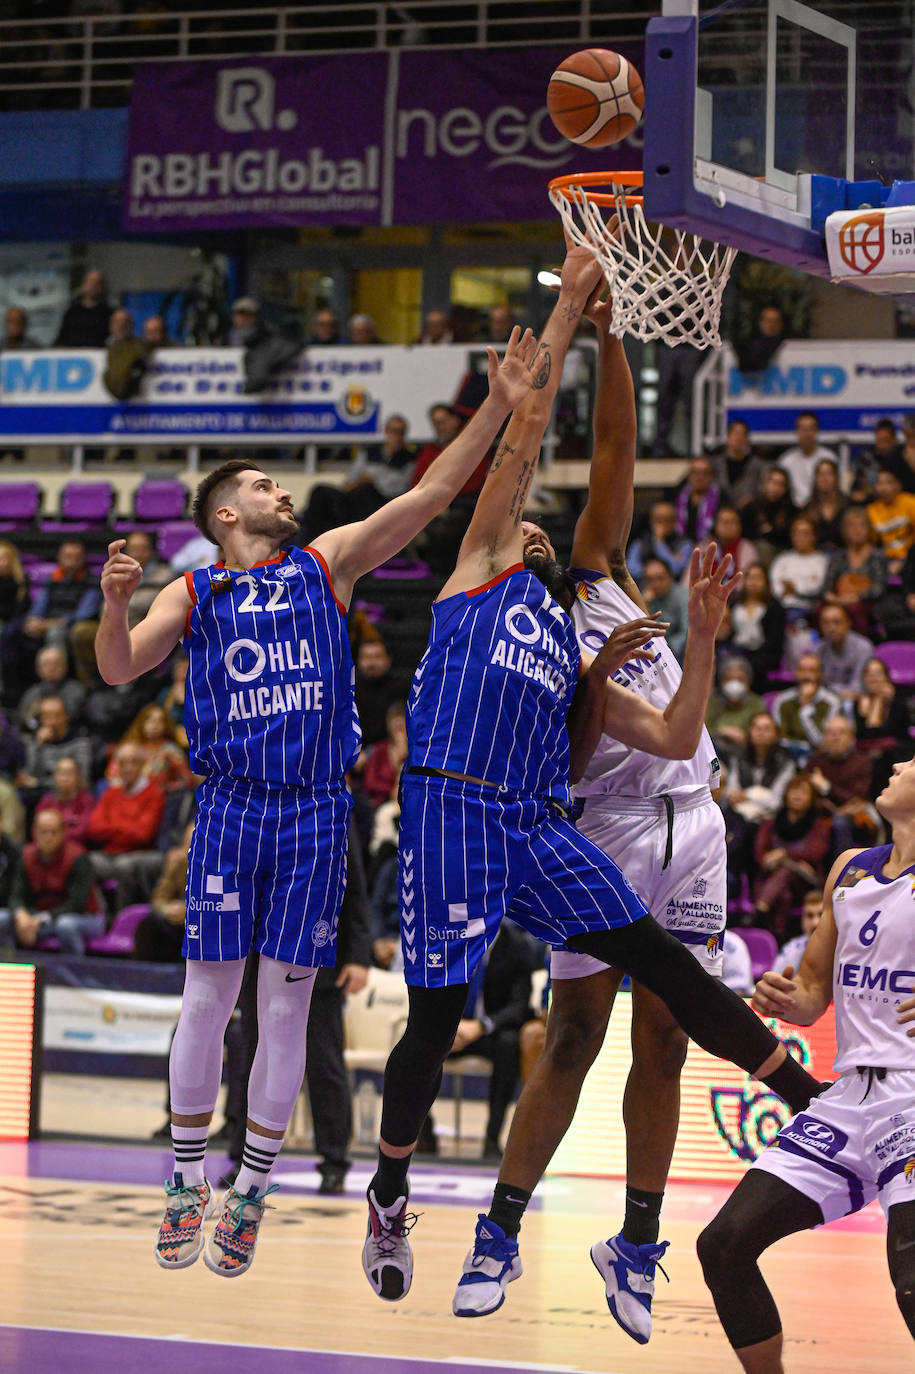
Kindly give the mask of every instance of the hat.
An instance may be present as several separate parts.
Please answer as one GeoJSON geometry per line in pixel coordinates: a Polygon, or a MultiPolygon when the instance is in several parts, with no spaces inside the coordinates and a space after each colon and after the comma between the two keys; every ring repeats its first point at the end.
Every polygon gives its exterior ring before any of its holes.
{"type": "Polygon", "coordinates": [[[246,313],[254,315],[258,314],[260,308],[259,303],[255,298],[245,296],[237,299],[232,303],[231,310],[232,313],[246,313]]]}

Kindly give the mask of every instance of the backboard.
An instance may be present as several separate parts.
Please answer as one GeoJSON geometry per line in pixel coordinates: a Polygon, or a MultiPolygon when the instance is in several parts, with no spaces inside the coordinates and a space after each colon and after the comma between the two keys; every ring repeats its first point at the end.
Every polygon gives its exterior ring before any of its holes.
{"type": "Polygon", "coordinates": [[[915,181],[915,119],[913,115],[915,8],[908,0],[716,0],[663,0],[662,14],[648,23],[645,54],[644,209],[649,217],[815,274],[830,275],[824,239],[825,219],[831,212],[883,205],[894,180],[915,181]]]}

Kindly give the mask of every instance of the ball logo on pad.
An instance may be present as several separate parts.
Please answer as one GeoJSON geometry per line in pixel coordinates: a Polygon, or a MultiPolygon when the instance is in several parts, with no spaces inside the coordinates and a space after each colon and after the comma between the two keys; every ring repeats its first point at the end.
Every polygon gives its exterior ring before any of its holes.
{"type": "Polygon", "coordinates": [[[600,148],[619,143],[635,128],[641,119],[644,102],[643,84],[640,75],[626,58],[612,50],[592,48],[574,53],[564,60],[553,73],[546,92],[548,109],[555,127],[569,140],[586,147],[600,148]]]}

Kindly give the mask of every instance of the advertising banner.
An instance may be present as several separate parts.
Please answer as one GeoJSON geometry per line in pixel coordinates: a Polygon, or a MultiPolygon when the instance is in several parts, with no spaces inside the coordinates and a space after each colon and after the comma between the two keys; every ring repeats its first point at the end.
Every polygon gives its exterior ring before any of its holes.
{"type": "Polygon", "coordinates": [[[172,1036],[180,1011],[181,997],[85,987],[50,986],[46,989],[42,1041],[45,1049],[79,1051],[97,1053],[168,1055],[172,1036]]]}
{"type": "Polygon", "coordinates": [[[290,441],[379,439],[388,416],[399,412],[408,420],[408,438],[415,440],[431,438],[427,409],[435,401],[451,402],[469,368],[486,365],[486,350],[471,346],[408,347],[388,346],[305,349],[269,389],[252,396],[244,393],[243,350],[236,348],[181,348],[156,350],[137,396],[126,402],[115,400],[103,384],[108,355],[102,350],[65,350],[0,353],[0,438],[9,443],[21,439],[49,442],[103,439],[125,443],[270,442],[288,436],[290,441]]]}
{"type": "MultiPolygon", "coordinates": [[[[786,1105],[765,1086],[729,1062],[714,1058],[691,1041],[681,1079],[680,1125],[669,1177],[676,1180],[738,1181],[752,1161],[773,1138],[790,1113],[786,1105]]],[[[631,995],[619,994],[616,1001],[604,1045],[587,1078],[572,1125],[553,1158],[549,1172],[602,1176],[626,1176],[626,1147],[621,1115],[622,1097],[631,1062],[631,995]]],[[[834,1079],[832,1065],[836,1051],[834,1010],[831,1006],[814,1026],[799,1027],[773,1020],[766,1022],[789,1050],[818,1080],[834,1079]]]]}
{"type": "Polygon", "coordinates": [[[912,340],[834,341],[788,341],[780,347],[771,364],[761,373],[741,373],[732,352],[727,349],[724,364],[727,369],[727,420],[744,419],[756,436],[793,440],[795,418],[800,410],[812,410],[819,416],[821,439],[847,436],[853,441],[870,441],[875,422],[886,415],[900,427],[903,417],[915,410],[915,348],[912,340]]]}
{"type": "MultiPolygon", "coordinates": [[[[631,168],[640,165],[641,131],[613,150],[588,151],[568,142],[552,127],[544,96],[551,71],[568,53],[567,48],[535,47],[524,49],[402,50],[356,54],[246,59],[228,63],[190,61],[139,66],[132,91],[124,204],[124,228],[147,233],[278,225],[351,225],[550,218],[546,182],[563,171],[631,168]]],[[[641,50],[625,53],[641,68],[641,50]]]]}

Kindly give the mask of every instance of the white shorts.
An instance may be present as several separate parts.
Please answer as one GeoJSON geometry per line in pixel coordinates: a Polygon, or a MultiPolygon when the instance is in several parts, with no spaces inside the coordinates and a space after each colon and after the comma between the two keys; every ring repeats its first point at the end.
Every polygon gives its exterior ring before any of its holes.
{"type": "Polygon", "coordinates": [[[915,1201],[915,1071],[888,1071],[883,1082],[854,1071],[845,1074],[804,1111],[787,1120],[770,1146],[751,1165],[781,1178],[820,1206],[825,1223],[858,1211],[877,1197],[886,1215],[892,1204],[915,1201]]]}
{"type": "MultiPolygon", "coordinates": [[[[721,935],[726,923],[727,873],[724,817],[707,789],[682,796],[672,795],[673,815],[670,827],[663,799],[622,799],[608,795],[588,797],[577,828],[614,859],[658,923],[690,947],[707,972],[720,977],[723,964],[721,935]],[[664,867],[669,846],[670,859],[664,867]]],[[[551,979],[582,978],[602,971],[608,966],[591,956],[567,950],[553,950],[550,967],[551,979]]]]}

